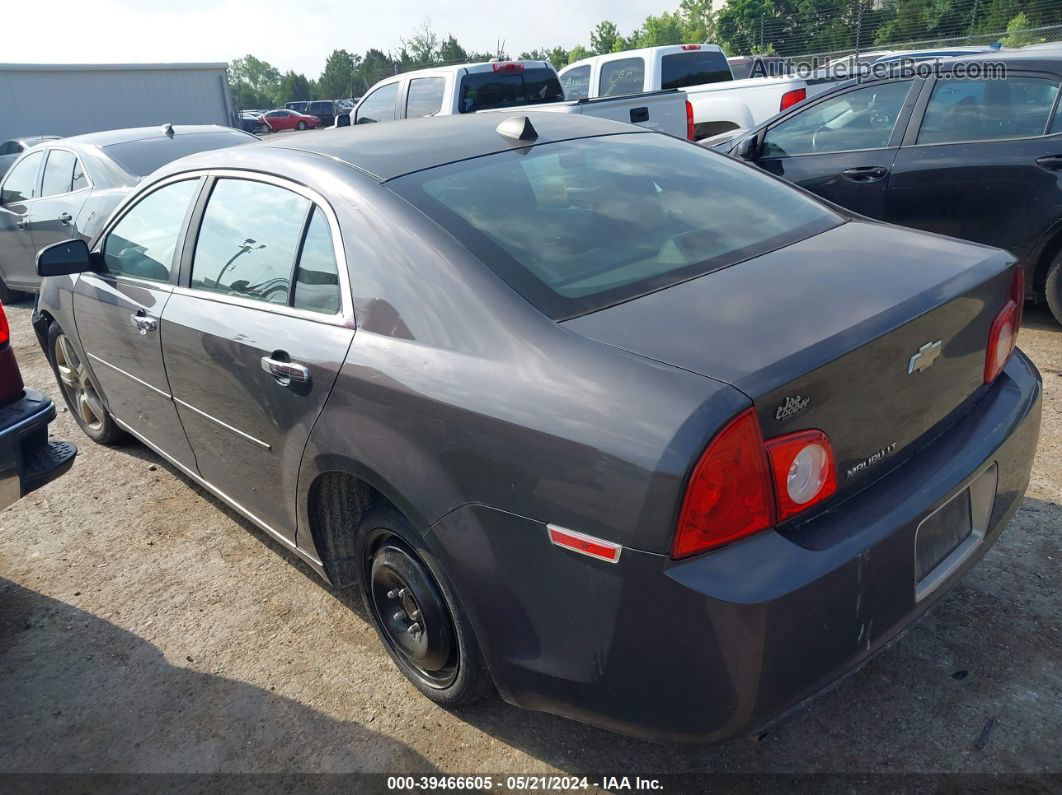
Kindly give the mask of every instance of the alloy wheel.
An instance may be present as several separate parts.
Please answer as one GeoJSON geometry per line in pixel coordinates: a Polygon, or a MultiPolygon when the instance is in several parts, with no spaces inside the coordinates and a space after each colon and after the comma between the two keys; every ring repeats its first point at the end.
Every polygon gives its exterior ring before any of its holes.
{"type": "Polygon", "coordinates": [[[103,430],[106,413],[96,388],[92,375],[81,361],[68,337],[62,334],[57,337],[54,349],[55,364],[63,390],[69,404],[75,411],[85,426],[93,432],[99,432],[103,430]]]}

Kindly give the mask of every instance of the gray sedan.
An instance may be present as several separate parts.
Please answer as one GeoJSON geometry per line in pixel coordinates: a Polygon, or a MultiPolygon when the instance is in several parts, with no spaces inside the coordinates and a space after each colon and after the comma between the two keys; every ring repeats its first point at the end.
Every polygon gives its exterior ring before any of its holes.
{"type": "Polygon", "coordinates": [[[141,439],[184,475],[239,511],[336,587],[355,587],[394,663],[424,695],[450,707],[472,702],[494,686],[512,703],[647,737],[711,741],[747,732],[816,694],[878,652],[941,597],[1001,536],[1028,484],[1040,419],[1040,375],[1014,344],[1021,313],[1021,271],[1006,252],[852,216],[756,169],[670,136],[594,118],[545,112],[518,116],[476,114],[334,130],[196,155],[168,165],[129,196],[92,243],[64,242],[41,252],[42,291],[33,323],[74,415],[88,436],[102,444],[141,439]]]}
{"type": "Polygon", "coordinates": [[[228,128],[215,126],[164,127],[115,130],[60,139],[49,139],[23,152],[0,181],[0,302],[12,302],[19,292],[36,292],[39,282],[34,266],[35,253],[44,246],[75,236],[90,240],[120,201],[145,176],[165,163],[195,152],[256,141],[254,136],[228,128]]]}

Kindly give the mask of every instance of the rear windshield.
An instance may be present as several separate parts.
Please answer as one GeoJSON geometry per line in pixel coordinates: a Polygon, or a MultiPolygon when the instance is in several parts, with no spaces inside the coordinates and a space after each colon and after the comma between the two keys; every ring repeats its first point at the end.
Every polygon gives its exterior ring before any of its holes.
{"type": "Polygon", "coordinates": [[[419,172],[388,182],[389,186],[446,229],[539,310],[556,320],[581,315],[736,263],[816,234],[841,223],[841,217],[785,184],[744,164],[661,134],[637,133],[565,141],[499,153],[419,172]]]}
{"type": "Polygon", "coordinates": [[[175,159],[197,152],[223,148],[255,141],[255,137],[236,130],[214,132],[178,134],[172,137],[166,136],[114,144],[103,147],[104,153],[126,172],[137,177],[143,177],[175,159]]]}
{"type": "Polygon", "coordinates": [[[467,74],[462,78],[459,111],[465,113],[490,109],[561,101],[565,99],[564,93],[556,74],[553,70],[541,67],[525,69],[521,72],[496,73],[492,71],[467,74]]]}
{"type": "Polygon", "coordinates": [[[662,72],[661,89],[681,88],[715,82],[731,81],[732,77],[730,66],[723,54],[718,51],[691,51],[662,56],[662,72]]]}

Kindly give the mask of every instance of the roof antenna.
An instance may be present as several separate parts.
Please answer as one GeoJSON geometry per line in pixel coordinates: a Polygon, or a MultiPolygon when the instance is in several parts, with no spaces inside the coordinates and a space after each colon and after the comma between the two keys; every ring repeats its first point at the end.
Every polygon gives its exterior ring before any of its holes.
{"type": "Polygon", "coordinates": [[[538,134],[528,117],[524,116],[515,116],[506,119],[497,126],[496,130],[500,135],[517,140],[524,141],[532,141],[538,139],[538,134]]]}
{"type": "Polygon", "coordinates": [[[162,133],[172,138],[175,135],[172,123],[166,123],[162,125],[161,130],[162,133]]]}

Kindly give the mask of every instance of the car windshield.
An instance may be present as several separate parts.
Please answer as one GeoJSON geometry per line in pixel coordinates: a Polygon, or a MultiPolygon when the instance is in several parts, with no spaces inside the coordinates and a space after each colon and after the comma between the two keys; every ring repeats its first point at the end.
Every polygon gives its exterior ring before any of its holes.
{"type": "Polygon", "coordinates": [[[252,136],[236,130],[219,130],[218,132],[178,134],[172,137],[166,136],[114,144],[103,147],[104,153],[126,172],[136,177],[143,177],[175,159],[198,152],[224,148],[258,140],[252,136]]]}
{"type": "Polygon", "coordinates": [[[566,141],[504,152],[422,171],[388,182],[389,186],[446,229],[538,309],[556,320],[577,316],[723,268],[824,231],[843,222],[839,215],[776,179],[746,165],[662,134],[638,133],[566,141]]]}

